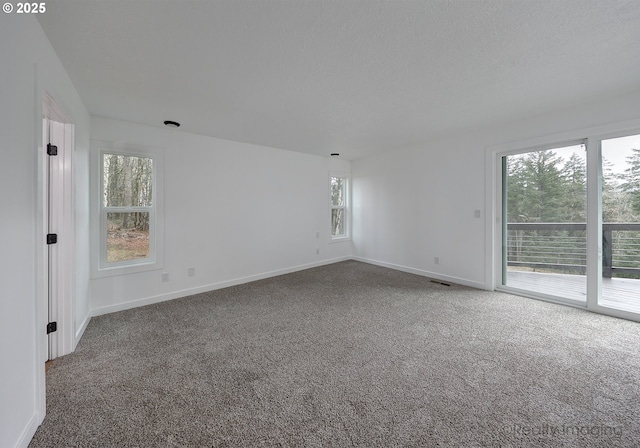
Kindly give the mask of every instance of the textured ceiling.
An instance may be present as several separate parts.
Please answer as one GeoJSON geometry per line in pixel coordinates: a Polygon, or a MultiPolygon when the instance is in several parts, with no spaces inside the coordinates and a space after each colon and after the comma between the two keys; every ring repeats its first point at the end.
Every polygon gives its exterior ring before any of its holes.
{"type": "Polygon", "coordinates": [[[602,0],[394,0],[233,0],[81,1],[47,0],[47,12],[38,18],[91,114],[159,126],[167,119],[182,122],[184,131],[320,155],[339,152],[348,160],[414,145],[454,132],[460,132],[536,115],[640,89],[640,1],[602,0]]]}

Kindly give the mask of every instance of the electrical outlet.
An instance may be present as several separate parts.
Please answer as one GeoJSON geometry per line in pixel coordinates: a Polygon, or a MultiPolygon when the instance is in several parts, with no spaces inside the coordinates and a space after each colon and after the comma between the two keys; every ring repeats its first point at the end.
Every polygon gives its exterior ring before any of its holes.
{"type": "Polygon", "coordinates": [[[194,267],[190,267],[189,269],[188,267],[188,273],[187,273],[189,277],[191,277],[195,276],[195,269],[194,267]]]}
{"type": "Polygon", "coordinates": [[[320,232],[316,232],[316,238],[319,238],[320,236],[320,232]]]}
{"type": "Polygon", "coordinates": [[[477,209],[475,210],[474,211],[474,217],[476,218],[480,218],[481,216],[481,210],[477,209]]]}
{"type": "Polygon", "coordinates": [[[316,250],[316,255],[319,255],[320,254],[320,250],[318,247],[316,250]]]}
{"type": "Polygon", "coordinates": [[[438,265],[439,263],[440,265],[440,261],[439,257],[434,257],[434,264],[438,265]]]}
{"type": "Polygon", "coordinates": [[[169,280],[169,274],[168,272],[164,272],[161,274],[161,278],[162,282],[168,282],[169,280]]]}

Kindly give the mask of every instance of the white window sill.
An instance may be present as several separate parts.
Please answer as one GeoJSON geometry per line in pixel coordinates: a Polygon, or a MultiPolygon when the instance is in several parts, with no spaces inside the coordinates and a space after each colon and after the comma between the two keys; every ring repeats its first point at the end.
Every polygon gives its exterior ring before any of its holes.
{"type": "Polygon", "coordinates": [[[119,265],[99,268],[93,270],[91,277],[94,278],[102,278],[121,275],[152,271],[156,270],[160,270],[164,267],[160,263],[153,261],[146,262],[124,265],[119,265]]]}
{"type": "Polygon", "coordinates": [[[334,243],[347,242],[351,241],[352,238],[350,236],[346,236],[344,237],[334,237],[330,239],[329,243],[334,243]]]}

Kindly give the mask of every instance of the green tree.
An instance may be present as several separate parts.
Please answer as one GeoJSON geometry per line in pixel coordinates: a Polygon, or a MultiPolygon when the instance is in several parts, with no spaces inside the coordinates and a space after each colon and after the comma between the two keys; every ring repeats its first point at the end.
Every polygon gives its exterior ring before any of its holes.
{"type": "Polygon", "coordinates": [[[526,183],[524,175],[523,160],[522,156],[510,156],[506,158],[507,160],[506,186],[507,188],[507,222],[526,222],[528,216],[523,209],[524,200],[526,188],[526,183]]]}
{"type": "MultiPolygon", "coordinates": [[[[586,171],[584,159],[575,153],[567,160],[559,156],[552,150],[530,152],[522,155],[507,156],[507,222],[542,223],[565,222],[585,222],[586,200],[586,171]]],[[[572,264],[576,262],[558,255],[573,251],[575,242],[584,236],[582,231],[532,230],[512,230],[509,234],[509,256],[511,260],[529,262],[535,260],[542,263],[572,264]],[[566,247],[567,251],[551,251],[549,245],[556,245],[561,249],[566,247]]]]}
{"type": "Polygon", "coordinates": [[[629,202],[626,198],[626,194],[621,189],[622,176],[615,174],[613,170],[613,164],[603,157],[602,160],[602,206],[603,222],[610,223],[629,221],[631,213],[629,202]]]}
{"type": "Polygon", "coordinates": [[[621,189],[625,194],[630,203],[630,206],[634,216],[630,217],[635,221],[640,217],[640,149],[632,149],[632,155],[627,158],[628,167],[622,177],[623,181],[621,185],[621,189]]]}
{"type": "Polygon", "coordinates": [[[527,217],[527,222],[557,222],[561,220],[563,215],[561,206],[563,199],[563,181],[559,167],[561,160],[552,150],[529,152],[523,160],[523,177],[525,184],[525,193],[523,203],[523,212],[527,217]]]}
{"type": "Polygon", "coordinates": [[[562,182],[562,191],[564,192],[562,196],[561,209],[562,220],[568,222],[586,222],[586,170],[585,161],[574,152],[561,170],[562,182]]]}

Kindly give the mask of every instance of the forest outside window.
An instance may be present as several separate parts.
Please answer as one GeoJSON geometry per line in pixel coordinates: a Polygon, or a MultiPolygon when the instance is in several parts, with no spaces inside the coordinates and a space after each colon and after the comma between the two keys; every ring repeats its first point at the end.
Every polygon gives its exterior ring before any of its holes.
{"type": "Polygon", "coordinates": [[[157,257],[156,236],[157,232],[158,176],[158,159],[155,154],[122,152],[114,150],[102,150],[100,154],[100,178],[99,249],[100,257],[99,270],[112,271],[117,268],[125,268],[138,267],[134,270],[144,270],[155,267],[157,257]]]}
{"type": "Polygon", "coordinates": [[[105,252],[106,264],[139,262],[149,260],[151,251],[149,234],[152,225],[153,199],[153,158],[109,153],[103,153],[102,157],[103,207],[103,220],[106,231],[105,252]]]}
{"type": "Polygon", "coordinates": [[[331,203],[331,235],[332,239],[343,239],[348,237],[348,178],[345,176],[331,176],[330,181],[331,203]]]}

